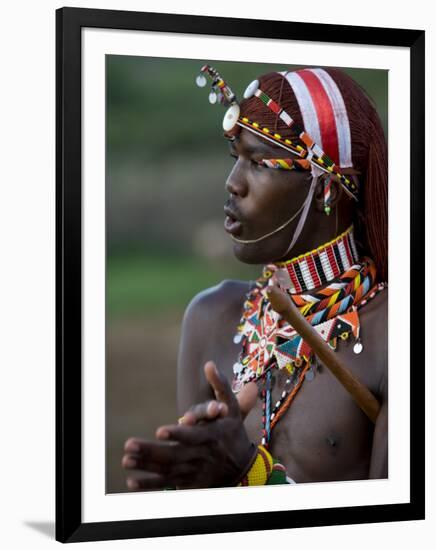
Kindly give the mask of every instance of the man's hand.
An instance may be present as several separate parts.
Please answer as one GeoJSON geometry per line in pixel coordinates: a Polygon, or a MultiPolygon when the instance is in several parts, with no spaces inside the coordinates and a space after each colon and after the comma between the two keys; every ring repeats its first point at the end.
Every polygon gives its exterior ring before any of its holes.
{"type": "Polygon", "coordinates": [[[133,490],[144,490],[157,489],[175,485],[179,488],[219,487],[235,485],[255,453],[255,446],[249,440],[243,424],[243,417],[254,404],[257,396],[252,386],[243,393],[239,403],[234,395],[228,382],[218,370],[213,362],[208,361],[204,368],[205,375],[214,392],[216,400],[194,406],[186,413],[187,421],[181,424],[162,426],[157,429],[156,434],[157,441],[148,441],[137,438],[131,438],[126,442],[122,462],[123,468],[141,470],[141,476],[127,478],[127,486],[133,490]]]}
{"type": "MultiPolygon", "coordinates": [[[[179,424],[190,425],[194,425],[199,422],[206,421],[211,421],[220,417],[224,417],[229,413],[227,403],[219,400],[219,396],[215,393],[216,399],[197,404],[189,408],[179,420],[179,424]]],[[[258,389],[255,382],[250,382],[245,384],[237,396],[238,403],[242,419],[243,421],[247,415],[256,403],[258,394],[258,389]]],[[[213,361],[205,364],[205,370],[206,376],[210,384],[214,388],[213,380],[215,375],[213,367],[208,365],[213,365],[213,361]]]]}

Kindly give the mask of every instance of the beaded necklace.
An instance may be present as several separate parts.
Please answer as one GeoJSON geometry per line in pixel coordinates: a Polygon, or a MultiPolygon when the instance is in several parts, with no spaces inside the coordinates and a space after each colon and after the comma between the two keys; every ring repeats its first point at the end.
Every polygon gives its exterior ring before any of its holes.
{"type": "Polygon", "coordinates": [[[313,380],[317,367],[316,358],[310,347],[289,324],[282,319],[272,308],[266,294],[267,286],[276,282],[287,292],[302,314],[332,349],[336,350],[339,341],[347,341],[351,335],[355,340],[353,351],[358,354],[364,349],[360,337],[360,326],[358,310],[386,286],[383,282],[375,284],[376,274],[374,262],[366,256],[359,261],[353,235],[352,225],[343,234],[315,250],[288,261],[265,265],[262,276],[256,280],[254,288],[247,294],[242,315],[234,340],[235,345],[242,342],[242,349],[237,362],[233,366],[234,375],[232,389],[237,394],[244,384],[254,380],[259,384],[262,401],[262,444],[268,447],[272,430],[291,404],[304,380],[313,380]],[[272,403],[273,371],[284,370],[288,374],[284,390],[277,402],[272,403]],[[330,284],[317,292],[313,282],[323,279],[330,284]]]}

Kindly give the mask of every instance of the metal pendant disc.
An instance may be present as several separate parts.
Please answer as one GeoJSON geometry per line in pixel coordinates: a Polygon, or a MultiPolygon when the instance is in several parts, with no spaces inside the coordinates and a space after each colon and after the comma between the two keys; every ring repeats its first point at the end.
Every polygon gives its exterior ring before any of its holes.
{"type": "Polygon", "coordinates": [[[242,337],[242,333],[236,333],[233,339],[233,343],[235,344],[239,344],[242,340],[243,336],[242,337]]]}
{"type": "Polygon", "coordinates": [[[233,366],[233,370],[234,374],[239,374],[242,370],[242,366],[239,362],[235,362],[233,366]]]}
{"type": "Polygon", "coordinates": [[[198,87],[205,87],[207,83],[207,80],[204,74],[199,74],[196,78],[196,83],[198,87]]]}
{"type": "Polygon", "coordinates": [[[361,342],[358,342],[354,345],[353,350],[355,354],[360,354],[362,352],[363,348],[363,346],[361,342]]]}

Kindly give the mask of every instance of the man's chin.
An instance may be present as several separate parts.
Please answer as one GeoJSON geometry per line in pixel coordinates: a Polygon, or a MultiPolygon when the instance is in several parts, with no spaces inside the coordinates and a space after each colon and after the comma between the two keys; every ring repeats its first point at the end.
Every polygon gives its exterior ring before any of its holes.
{"type": "Polygon", "coordinates": [[[262,265],[273,261],[271,258],[271,254],[267,247],[261,245],[257,243],[250,244],[246,244],[235,242],[233,242],[233,252],[236,258],[240,261],[244,263],[254,265],[258,264],[262,265]]]}

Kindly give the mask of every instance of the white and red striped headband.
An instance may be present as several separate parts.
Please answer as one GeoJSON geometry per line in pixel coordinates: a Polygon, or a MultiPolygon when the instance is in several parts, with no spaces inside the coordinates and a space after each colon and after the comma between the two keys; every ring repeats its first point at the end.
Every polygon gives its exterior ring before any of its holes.
{"type": "Polygon", "coordinates": [[[287,81],[294,93],[303,119],[304,128],[300,127],[295,121],[279,104],[260,89],[258,80],[253,81],[247,88],[244,94],[245,99],[256,96],[290,128],[304,145],[283,137],[258,123],[240,115],[240,107],[235,95],[216,70],[206,64],[197,78],[197,85],[204,86],[206,82],[205,73],[212,79],[212,97],[228,107],[223,122],[223,129],[229,133],[237,124],[309,162],[314,176],[325,172],[335,177],[351,197],[358,201],[358,182],[353,178],[349,178],[340,172],[342,168],[352,168],[351,135],[349,121],[344,101],[339,88],[328,72],[320,68],[299,70],[292,72],[286,71],[278,73],[287,81]]]}
{"type": "Polygon", "coordinates": [[[352,167],[351,140],[349,120],[342,95],[337,85],[328,72],[320,68],[306,69],[293,72],[280,72],[290,85],[295,95],[303,118],[304,128],[318,146],[341,168],[352,167]]]}
{"type": "Polygon", "coordinates": [[[348,194],[357,201],[358,197],[358,184],[354,177],[350,179],[341,173],[342,169],[352,167],[351,140],[349,121],[344,101],[337,85],[326,70],[318,69],[305,69],[293,72],[278,72],[287,81],[294,93],[303,119],[304,128],[299,125],[281,106],[278,102],[271,98],[259,86],[259,80],[253,81],[247,88],[244,94],[244,98],[257,97],[273,112],[296,134],[305,147],[278,134],[245,117],[239,116],[236,124],[244,127],[262,137],[279,145],[310,162],[313,175],[318,175],[323,171],[336,177],[348,194]]]}

